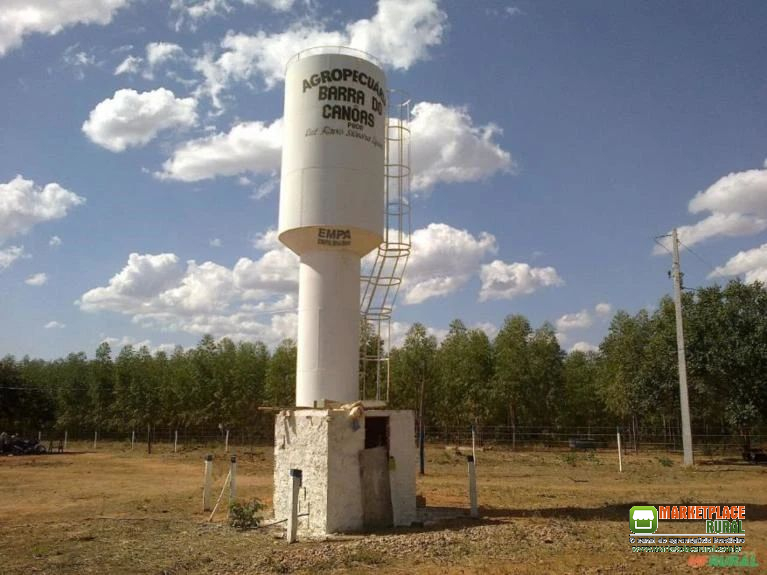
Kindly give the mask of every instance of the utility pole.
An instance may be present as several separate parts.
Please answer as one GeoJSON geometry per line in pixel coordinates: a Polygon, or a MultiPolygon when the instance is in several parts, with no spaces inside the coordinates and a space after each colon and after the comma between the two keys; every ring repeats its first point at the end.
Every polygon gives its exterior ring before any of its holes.
{"type": "Polygon", "coordinates": [[[680,399],[684,461],[684,466],[693,466],[692,440],[687,382],[686,359],[684,341],[681,292],[682,286],[679,256],[679,243],[677,231],[675,227],[672,232],[673,252],[673,262],[672,271],[674,286],[674,298],[676,321],[676,327],[680,399]]]}

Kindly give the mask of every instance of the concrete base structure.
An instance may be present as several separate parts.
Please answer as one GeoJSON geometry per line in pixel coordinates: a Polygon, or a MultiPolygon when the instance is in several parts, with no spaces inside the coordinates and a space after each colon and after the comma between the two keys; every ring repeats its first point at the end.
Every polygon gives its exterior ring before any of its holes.
{"type": "Polygon", "coordinates": [[[298,501],[298,537],[317,537],[334,533],[357,532],[388,526],[407,526],[416,521],[416,458],[414,412],[398,410],[368,410],[360,417],[352,417],[348,411],[337,409],[298,409],[279,412],[275,423],[274,492],[273,506],[276,520],[286,519],[290,514],[291,469],[301,470],[302,480],[298,501]]]}

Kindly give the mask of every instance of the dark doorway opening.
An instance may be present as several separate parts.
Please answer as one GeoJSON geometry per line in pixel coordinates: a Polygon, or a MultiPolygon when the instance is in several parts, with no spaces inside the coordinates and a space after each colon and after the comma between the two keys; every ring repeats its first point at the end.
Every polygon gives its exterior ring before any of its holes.
{"type": "Polygon", "coordinates": [[[365,419],[365,449],[369,449],[377,447],[386,447],[387,454],[389,450],[389,417],[373,417],[367,416],[365,419]]]}
{"type": "Polygon", "coordinates": [[[389,416],[365,416],[365,449],[360,451],[360,473],[362,489],[363,524],[365,529],[387,528],[393,525],[393,514],[389,473],[389,416]]]}

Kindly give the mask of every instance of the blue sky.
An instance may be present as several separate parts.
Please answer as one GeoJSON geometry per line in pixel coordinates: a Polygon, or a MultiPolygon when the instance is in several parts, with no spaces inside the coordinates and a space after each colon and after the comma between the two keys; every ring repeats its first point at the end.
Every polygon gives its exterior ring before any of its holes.
{"type": "Polygon", "coordinates": [[[765,71],[767,2],[494,2],[271,0],[81,0],[77,11],[42,0],[6,0],[0,29],[0,353],[50,358],[81,350],[92,353],[99,343],[194,346],[203,333],[264,341],[271,345],[295,333],[296,259],[276,242],[284,62],[296,51],[318,44],[345,44],[370,51],[385,64],[390,86],[409,92],[413,100],[413,257],[396,313],[396,335],[418,320],[441,335],[455,316],[492,334],[507,314],[524,313],[536,327],[546,320],[557,326],[565,350],[598,345],[616,309],[636,312],[670,291],[670,258],[652,239],[678,225],[683,242],[697,253],[681,252],[687,286],[737,278],[767,281],[767,75],[765,71]]]}

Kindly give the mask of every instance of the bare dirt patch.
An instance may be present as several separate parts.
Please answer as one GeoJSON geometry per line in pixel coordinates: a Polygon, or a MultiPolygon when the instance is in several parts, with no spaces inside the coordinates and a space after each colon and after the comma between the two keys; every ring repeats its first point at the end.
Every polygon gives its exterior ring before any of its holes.
{"type": "MultiPolygon", "coordinates": [[[[46,573],[56,574],[119,573],[176,574],[199,573],[413,573],[689,573],[688,554],[641,554],[629,552],[627,513],[633,504],[746,504],[747,551],[755,552],[760,568],[726,569],[729,573],[766,571],[767,555],[767,469],[729,460],[700,460],[694,470],[683,469],[680,459],[663,454],[629,455],[624,462],[624,474],[618,474],[615,453],[526,452],[517,453],[501,450],[478,453],[477,471],[482,519],[459,518],[415,528],[394,530],[363,536],[343,536],[330,541],[308,541],[289,546],[280,537],[280,527],[238,533],[226,526],[224,512],[211,525],[200,509],[204,450],[186,450],[176,455],[166,451],[151,455],[104,443],[97,451],[69,454],[0,459],[0,572],[11,574],[46,573]]],[[[418,490],[430,507],[467,507],[466,458],[437,447],[428,449],[427,476],[418,479],[418,490]]],[[[262,448],[238,457],[238,496],[271,504],[272,467],[271,448],[262,448]]],[[[219,489],[228,470],[228,458],[218,451],[213,474],[219,489]]],[[[703,531],[697,522],[678,522],[676,532],[703,531]]]]}

